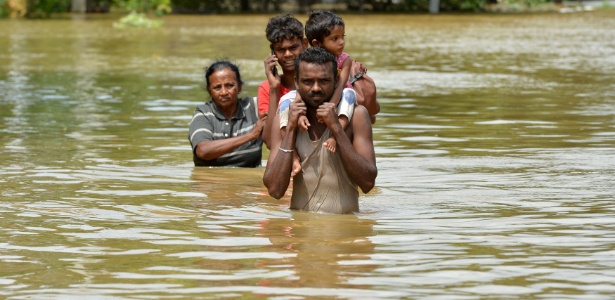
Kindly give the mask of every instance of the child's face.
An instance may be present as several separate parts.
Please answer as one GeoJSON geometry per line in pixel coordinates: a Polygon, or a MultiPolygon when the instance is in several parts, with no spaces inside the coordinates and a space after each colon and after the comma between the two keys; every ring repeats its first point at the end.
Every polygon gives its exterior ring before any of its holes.
{"type": "Polygon", "coordinates": [[[308,44],[306,39],[293,38],[291,39],[285,39],[272,45],[272,49],[275,55],[278,60],[278,64],[282,67],[284,73],[290,72],[288,73],[290,74],[294,72],[294,62],[297,57],[303,50],[307,49],[308,44]]]}
{"type": "Polygon", "coordinates": [[[335,26],[331,31],[329,35],[324,38],[323,44],[323,48],[330,52],[336,56],[341,55],[344,49],[345,43],[345,28],[342,26],[335,26]]]}

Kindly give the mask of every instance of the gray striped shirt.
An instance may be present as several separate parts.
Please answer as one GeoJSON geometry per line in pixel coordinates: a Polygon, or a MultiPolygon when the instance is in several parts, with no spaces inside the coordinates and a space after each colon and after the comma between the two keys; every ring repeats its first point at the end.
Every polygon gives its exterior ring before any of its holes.
{"type": "Polygon", "coordinates": [[[258,120],[256,97],[248,97],[238,100],[238,108],[234,117],[229,122],[212,100],[202,105],[196,106],[189,130],[189,140],[192,146],[195,166],[223,166],[246,167],[257,167],[261,166],[262,152],[262,138],[251,141],[236,148],[232,151],[216,159],[210,160],[202,160],[196,156],[195,151],[198,144],[203,141],[216,140],[224,139],[244,135],[250,133],[258,120]]]}

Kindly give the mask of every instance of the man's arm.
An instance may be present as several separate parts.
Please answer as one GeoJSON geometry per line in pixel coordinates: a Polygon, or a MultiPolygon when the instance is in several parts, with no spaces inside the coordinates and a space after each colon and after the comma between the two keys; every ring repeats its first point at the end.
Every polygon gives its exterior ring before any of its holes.
{"type": "Polygon", "coordinates": [[[347,133],[343,130],[335,113],[335,106],[331,103],[324,103],[319,110],[319,115],[327,125],[331,131],[337,142],[337,151],[339,151],[342,162],[347,174],[355,181],[364,193],[368,193],[374,186],[377,175],[377,169],[374,150],[371,123],[369,114],[364,106],[356,106],[351,122],[352,126],[347,127],[347,131],[351,133],[353,137],[352,142],[349,138],[347,133]]]}
{"type": "Polygon", "coordinates": [[[263,177],[263,182],[271,196],[277,199],[283,197],[287,190],[290,182],[293,158],[293,151],[295,151],[295,147],[297,127],[297,122],[299,115],[305,115],[306,108],[304,103],[299,99],[292,102],[290,108],[290,113],[286,133],[282,139],[279,124],[279,115],[275,115],[271,130],[271,137],[272,146],[263,177]]]}

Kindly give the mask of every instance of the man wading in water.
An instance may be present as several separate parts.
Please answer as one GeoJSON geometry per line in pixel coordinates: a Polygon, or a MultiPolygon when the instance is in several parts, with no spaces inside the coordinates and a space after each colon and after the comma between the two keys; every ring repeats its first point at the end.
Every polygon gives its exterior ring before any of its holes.
{"type": "MultiPolygon", "coordinates": [[[[290,182],[293,159],[293,152],[297,151],[302,163],[302,170],[294,178],[290,208],[309,211],[341,214],[358,212],[358,187],[366,194],[374,187],[377,174],[370,117],[365,107],[356,106],[349,126],[343,131],[337,115],[335,105],[330,100],[339,80],[335,57],[322,48],[314,47],[306,50],[300,54],[295,62],[295,84],[299,96],[290,105],[290,111],[286,134],[282,135],[279,126],[270,126],[271,134],[270,154],[263,177],[263,181],[270,195],[279,200],[286,192],[290,182]],[[338,143],[336,152],[330,152],[322,145],[332,135],[338,143]],[[311,125],[307,131],[298,130],[298,117],[304,115],[311,125]]],[[[279,124],[279,116],[276,116],[275,124],[279,124]]]]}

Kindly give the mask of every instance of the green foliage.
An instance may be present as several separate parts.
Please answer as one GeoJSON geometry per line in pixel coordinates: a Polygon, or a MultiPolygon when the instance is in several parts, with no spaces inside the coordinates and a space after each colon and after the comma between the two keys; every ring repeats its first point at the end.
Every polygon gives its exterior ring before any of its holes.
{"type": "Polygon", "coordinates": [[[513,12],[534,11],[538,11],[546,9],[550,9],[552,6],[552,0],[506,0],[508,1],[498,3],[494,10],[502,12],[513,12]]]}
{"type": "MultiPolygon", "coordinates": [[[[370,1],[364,0],[362,4],[368,4],[367,6],[372,8],[373,11],[402,12],[425,12],[429,10],[429,0],[413,0],[389,1],[378,1],[376,0],[370,1]]],[[[439,3],[440,11],[478,11],[482,10],[485,4],[485,0],[440,0],[439,3]]],[[[349,8],[358,8],[357,2],[361,2],[356,0],[349,0],[349,8]]]]}
{"type": "Polygon", "coordinates": [[[173,11],[179,13],[221,13],[238,12],[240,9],[240,1],[232,0],[172,0],[173,11]]]}
{"type": "Polygon", "coordinates": [[[152,20],[146,17],[145,13],[138,13],[133,11],[128,15],[122,18],[117,22],[113,22],[113,27],[118,28],[126,28],[130,27],[145,28],[156,28],[161,27],[163,22],[160,20],[152,20]]]}
{"type": "Polygon", "coordinates": [[[0,18],[5,18],[9,15],[7,1],[5,0],[0,0],[0,18]]]}
{"type": "Polygon", "coordinates": [[[71,0],[28,0],[27,3],[28,8],[27,10],[26,17],[31,18],[48,18],[54,13],[60,13],[67,12],[69,9],[71,4],[71,0]]]}
{"type": "Polygon", "coordinates": [[[120,0],[114,2],[115,6],[122,8],[127,11],[145,13],[153,11],[158,16],[170,13],[172,11],[171,0],[120,0]]]}
{"type": "Polygon", "coordinates": [[[441,0],[440,6],[442,11],[477,11],[482,10],[485,4],[485,0],[441,0]]]}
{"type": "MultiPolygon", "coordinates": [[[[551,7],[554,0],[501,0],[497,1],[493,0],[439,0],[439,10],[442,12],[468,12],[485,11],[488,7],[494,5],[498,7],[497,11],[532,11],[548,9],[551,7]]],[[[429,9],[429,0],[347,0],[345,1],[336,1],[348,3],[348,9],[356,11],[363,9],[374,12],[427,12],[429,9]]]]}
{"type": "Polygon", "coordinates": [[[529,7],[531,7],[542,6],[552,1],[544,0],[517,0],[526,6],[529,7]]]}

